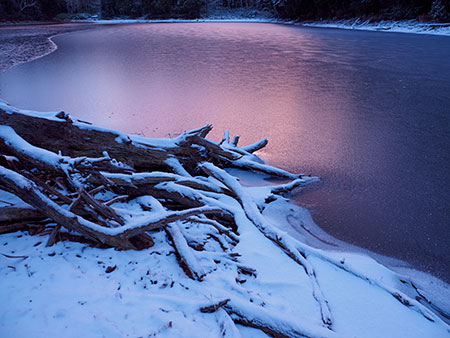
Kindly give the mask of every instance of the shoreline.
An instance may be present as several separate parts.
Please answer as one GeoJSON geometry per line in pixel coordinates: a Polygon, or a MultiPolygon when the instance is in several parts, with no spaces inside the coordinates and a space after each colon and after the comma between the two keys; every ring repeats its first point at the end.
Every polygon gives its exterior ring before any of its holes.
{"type": "Polygon", "coordinates": [[[31,61],[49,54],[56,50],[57,46],[53,42],[51,38],[57,35],[92,28],[96,26],[91,23],[58,23],[26,24],[9,25],[0,25],[0,72],[4,72],[13,67],[19,64],[31,61]]]}
{"type": "Polygon", "coordinates": [[[390,20],[373,21],[369,20],[363,21],[359,19],[330,20],[318,21],[293,21],[274,18],[261,17],[247,18],[210,17],[212,18],[188,19],[154,19],[150,20],[142,19],[122,19],[100,20],[73,20],[72,22],[84,23],[113,24],[146,23],[178,23],[201,22],[242,22],[269,23],[289,25],[305,27],[330,28],[369,31],[385,32],[434,35],[445,36],[450,36],[450,23],[446,23],[420,22],[416,20],[402,20],[398,21],[390,20]]]}
{"type": "Polygon", "coordinates": [[[359,19],[343,20],[310,21],[298,22],[264,17],[244,18],[211,17],[213,18],[189,19],[167,19],[155,20],[133,19],[89,20],[73,20],[69,22],[25,22],[11,23],[5,22],[0,24],[0,72],[4,72],[19,64],[31,61],[49,54],[57,49],[51,38],[57,35],[93,28],[97,25],[108,25],[142,23],[195,23],[218,22],[267,23],[298,26],[296,27],[339,29],[380,32],[404,33],[413,34],[424,34],[442,36],[450,36],[450,23],[421,23],[415,20],[395,21],[386,20],[377,22],[365,21],[359,19]]]}
{"type": "MultiPolygon", "coordinates": [[[[419,310],[423,308],[426,312],[418,312],[426,315],[426,319],[448,325],[448,304],[445,303],[449,298],[444,296],[450,293],[449,287],[428,276],[417,283],[416,278],[396,272],[381,264],[371,257],[365,254],[358,253],[341,250],[330,250],[318,249],[309,243],[310,234],[306,233],[299,233],[297,238],[290,237],[285,228],[289,223],[289,219],[279,216],[289,214],[301,221],[307,221],[307,211],[303,208],[296,207],[285,199],[282,198],[267,204],[261,215],[268,225],[273,224],[274,228],[281,232],[279,236],[288,236],[294,245],[299,245],[297,250],[303,250],[306,259],[310,259],[318,268],[322,276],[320,285],[326,285],[333,282],[333,288],[326,288],[328,297],[335,286],[333,277],[334,271],[339,271],[336,266],[340,267],[343,266],[342,271],[349,273],[346,278],[356,278],[356,287],[362,295],[367,288],[379,292],[384,290],[389,294],[381,298],[375,297],[373,293],[368,294],[367,297],[373,297],[372,300],[381,302],[385,305],[385,301],[389,303],[393,302],[396,311],[398,311],[398,302],[387,296],[395,292],[394,297],[399,294],[399,298],[403,294],[412,300],[403,305],[414,306],[418,306],[419,310]],[[325,270],[327,264],[332,264],[330,271],[325,270]],[[429,286],[423,283],[425,280],[429,282],[429,286]],[[361,279],[369,281],[368,283],[361,282],[361,279]]],[[[148,251],[144,250],[140,251],[129,251],[123,254],[114,254],[114,259],[112,258],[111,249],[103,249],[95,248],[89,249],[86,245],[75,243],[62,244],[60,243],[52,247],[39,246],[42,244],[42,236],[34,236],[20,233],[10,233],[0,237],[0,242],[2,247],[8,246],[2,254],[9,259],[28,259],[24,268],[21,267],[22,261],[15,261],[18,262],[15,266],[9,262],[0,267],[8,271],[7,276],[3,282],[6,288],[11,288],[11,285],[18,284],[22,280],[26,278],[29,289],[25,288],[26,298],[25,302],[32,298],[36,301],[36,293],[34,285],[50,284],[54,279],[49,280],[40,272],[44,270],[46,265],[52,263],[55,267],[55,258],[65,254],[65,258],[56,262],[56,268],[60,269],[73,259],[75,264],[70,264],[72,268],[76,267],[80,262],[74,256],[79,258],[83,257],[87,260],[83,265],[83,274],[94,271],[94,275],[90,278],[95,278],[99,282],[105,282],[104,273],[100,273],[97,278],[96,271],[97,267],[105,262],[114,266],[113,270],[105,273],[109,273],[117,269],[118,273],[114,274],[111,280],[114,284],[119,279],[119,287],[113,286],[117,291],[121,290],[121,286],[130,276],[134,276],[137,280],[143,273],[139,270],[137,275],[131,273],[135,270],[126,270],[130,265],[129,261],[136,259],[136,265],[141,265],[145,269],[152,271],[152,277],[165,281],[167,270],[154,272],[159,267],[168,265],[167,263],[161,264],[159,260],[153,264],[149,263],[148,251]],[[33,269],[31,274],[27,268],[29,265],[33,269]],[[79,253],[83,253],[87,249],[82,257],[79,253]],[[135,258],[129,258],[131,254],[135,258]],[[89,260],[94,264],[88,264],[89,260]],[[58,255],[54,254],[58,250],[58,255]],[[20,252],[21,256],[17,256],[20,252]],[[99,262],[100,255],[102,257],[99,262]],[[108,260],[105,258],[110,256],[108,260]],[[36,277],[32,276],[36,273],[36,277]]],[[[241,230],[243,244],[237,248],[242,254],[238,257],[244,257],[244,263],[253,267],[255,263],[258,273],[255,277],[259,277],[260,272],[262,277],[269,276],[269,278],[263,280],[269,287],[275,285],[280,285],[280,282],[274,280],[272,274],[271,266],[283,269],[287,272],[288,277],[294,274],[302,274],[303,269],[296,269],[295,265],[291,265],[283,254],[284,261],[277,261],[278,265],[274,265],[274,261],[268,264],[266,261],[278,256],[282,253],[277,250],[273,252],[269,251],[266,258],[258,255],[260,248],[266,248],[265,241],[270,241],[270,239],[253,230],[247,225],[243,224],[241,230]],[[270,271],[266,275],[264,269],[268,267],[270,271]],[[250,248],[249,252],[246,248],[250,248]],[[245,241],[249,242],[244,244],[245,241]]],[[[244,184],[240,185],[243,191],[248,191],[254,203],[264,200],[264,195],[267,190],[267,183],[264,174],[247,173],[254,183],[250,185],[244,184]]],[[[51,113],[43,113],[24,111],[18,110],[8,105],[0,100],[0,108],[10,114],[20,113],[25,115],[34,114],[38,116],[54,120],[62,120],[51,113]]],[[[168,278],[169,282],[180,280],[184,283],[187,283],[189,277],[180,275],[180,270],[176,269],[177,265],[170,265],[175,267],[175,272],[168,278]]],[[[298,282],[300,276],[296,276],[293,280],[288,280],[289,294],[291,294],[291,287],[302,288],[298,282]]],[[[239,176],[236,171],[234,174],[226,173],[242,181],[246,180],[247,172],[242,172],[239,176]]],[[[137,205],[131,206],[128,201],[121,204],[116,206],[118,210],[128,208],[135,209],[137,205]]],[[[161,250],[163,239],[154,234],[155,238],[159,238],[159,240],[155,240],[155,248],[152,250],[161,250]]],[[[152,139],[148,138],[130,136],[132,141],[143,142],[151,142],[152,139]]],[[[182,284],[183,290],[198,290],[196,282],[190,282],[189,287],[185,288],[182,284]]],[[[341,302],[340,296],[337,300],[333,297],[333,310],[338,312],[337,308],[341,302]]],[[[204,278],[206,283],[216,286],[217,277],[212,279],[204,278]]],[[[71,303],[80,299],[81,295],[64,298],[71,303]]],[[[107,132],[109,130],[96,126],[82,127],[98,131],[103,130],[107,132]]],[[[251,292],[262,284],[255,284],[250,281],[249,282],[251,292]]],[[[20,296],[13,295],[9,297],[8,302],[15,302],[20,296]]],[[[352,288],[347,288],[346,284],[340,284],[336,283],[352,293],[356,290],[352,288]]],[[[164,251],[160,256],[162,258],[172,256],[164,251]]],[[[126,294],[131,290],[127,287],[124,287],[122,292],[126,294]]],[[[69,271],[69,281],[73,280],[72,278],[74,271],[69,271]]],[[[151,285],[158,284],[153,282],[149,285],[145,285],[144,289],[151,288],[151,285]]],[[[41,296],[46,295],[46,288],[41,288],[42,292],[41,296]]],[[[56,280],[55,285],[59,285],[63,284],[60,280],[56,280]]],[[[158,144],[163,145],[159,139],[153,139],[158,144]]],[[[214,270],[209,273],[220,273],[223,271],[214,270]]],[[[276,292],[276,288],[268,294],[272,299],[272,292],[276,292]]],[[[336,275],[340,282],[343,275],[336,275]]],[[[42,304],[38,303],[37,309],[42,308],[42,304]]],[[[72,120],[76,126],[80,121],[72,120]]],[[[5,195],[2,200],[10,201],[5,195]]],[[[157,304],[161,305],[161,301],[158,297],[157,304]]],[[[126,135],[119,132],[118,137],[126,135]]],[[[147,290],[141,291],[148,296],[147,290]]],[[[360,297],[350,297],[350,299],[357,299],[360,297]]],[[[343,290],[338,287],[338,293],[343,290]]],[[[113,305],[120,306],[120,302],[113,305]]],[[[91,311],[96,311],[94,306],[91,311]]],[[[81,280],[77,279],[77,285],[81,280]]],[[[143,281],[143,277],[138,280],[143,281]]],[[[310,285],[305,282],[305,286],[310,285]]],[[[203,288],[203,283],[199,288],[203,288]]],[[[37,302],[33,302],[34,307],[37,302]]],[[[295,307],[295,302],[291,304],[295,307]]],[[[164,235],[165,232],[159,232],[164,235]]],[[[58,287],[58,290],[64,290],[58,287]]],[[[105,264],[102,269],[106,268],[105,264]]],[[[130,268],[134,268],[133,264],[130,268]]],[[[81,269],[79,265],[77,269],[81,269]]],[[[347,282],[347,279],[342,279],[347,282]]]]}
{"type": "MultiPolygon", "coordinates": [[[[18,64],[27,62],[43,56],[47,55],[56,50],[57,46],[51,41],[51,37],[61,34],[77,31],[82,29],[93,28],[97,26],[90,23],[87,25],[82,25],[70,26],[73,24],[50,24],[50,26],[57,26],[60,30],[55,30],[50,33],[48,31],[39,33],[34,35],[25,36],[31,38],[26,40],[24,45],[20,48],[33,48],[33,43],[38,43],[43,39],[48,40],[48,44],[52,49],[48,50],[44,54],[31,56],[28,60],[22,60],[14,64],[3,70],[2,55],[0,55],[0,71],[4,71],[18,64]],[[64,25],[70,25],[68,27],[64,25]]],[[[400,266],[399,268],[409,271],[408,275],[415,277],[420,274],[424,274],[421,279],[426,280],[433,284],[433,278],[440,280],[438,277],[424,273],[419,270],[415,270],[413,266],[409,267],[400,266]],[[429,277],[425,278],[425,276],[430,276],[431,280],[429,277]]],[[[260,22],[277,23],[279,22],[261,21],[257,21],[258,19],[252,21],[246,20],[229,20],[229,22],[260,22]]],[[[106,22],[106,24],[118,24],[127,23],[122,21],[120,22],[106,22]]],[[[361,247],[361,251],[365,254],[372,252],[361,247]]],[[[168,21],[171,22],[192,22],[192,20],[185,20],[183,21],[168,21]]],[[[395,271],[394,266],[387,264],[387,266],[395,271]]],[[[19,29],[23,29],[23,26],[11,26],[19,29]]],[[[32,25],[25,28],[27,29],[31,29],[32,25]]],[[[222,22],[228,20],[215,20],[222,22]]],[[[105,24],[102,22],[96,22],[99,24],[105,24]]],[[[204,22],[215,22],[213,21],[201,21],[204,22]]],[[[346,250],[345,246],[340,249],[346,250]]],[[[0,43],[1,39],[2,35],[0,33],[0,43]]],[[[383,256],[388,259],[391,257],[383,256]]],[[[374,254],[378,256],[382,256],[375,253],[374,254]]],[[[386,264],[384,260],[382,264],[386,264]]],[[[169,22],[167,21],[159,21],[162,22],[169,22]]],[[[38,49],[39,52],[42,49],[38,49]]],[[[29,56],[32,54],[26,54],[29,56]]],[[[37,46],[42,46],[41,44],[37,46]]]]}
{"type": "Polygon", "coordinates": [[[427,22],[423,23],[416,20],[411,20],[393,21],[389,20],[373,21],[369,20],[363,21],[359,19],[351,19],[347,20],[340,20],[308,21],[302,22],[300,25],[304,27],[332,28],[354,30],[398,33],[421,34],[444,36],[450,36],[450,23],[437,23],[427,22]]]}

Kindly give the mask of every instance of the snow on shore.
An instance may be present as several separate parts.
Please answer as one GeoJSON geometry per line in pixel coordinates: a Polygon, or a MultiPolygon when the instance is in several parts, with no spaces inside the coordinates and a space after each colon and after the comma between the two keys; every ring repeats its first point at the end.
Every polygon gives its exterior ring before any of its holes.
{"type": "Polygon", "coordinates": [[[300,23],[301,26],[310,27],[336,28],[345,29],[390,32],[412,33],[419,34],[426,34],[450,36],[450,23],[424,23],[414,20],[394,21],[386,20],[375,22],[371,22],[370,20],[364,21],[357,19],[352,20],[322,21],[300,23]]]}
{"type": "MultiPolygon", "coordinates": [[[[310,246],[311,232],[305,231],[296,239],[285,232],[294,219],[305,224],[311,222],[304,209],[292,204],[285,198],[272,196],[273,189],[262,176],[239,177],[239,171],[227,172],[203,161],[200,166],[233,191],[240,199],[214,192],[201,192],[204,198],[233,213],[239,241],[234,247],[227,245],[223,251],[217,251],[218,246],[208,242],[200,252],[189,245],[189,253],[205,272],[199,280],[190,279],[177,262],[174,250],[164,231],[152,231],[154,246],[143,251],[102,249],[75,242],[59,242],[51,247],[45,247],[49,234],[30,236],[26,231],[0,235],[0,336],[4,338],[23,337],[222,337],[265,337],[264,332],[247,326],[268,325],[290,337],[415,337],[419,338],[450,337],[450,326],[441,319],[439,312],[446,314],[447,309],[438,309],[442,300],[434,301],[426,287],[392,271],[365,255],[341,251],[323,250],[310,246]],[[223,305],[209,313],[200,310],[218,303],[223,305]]],[[[189,244],[207,236],[204,226],[194,220],[174,224],[189,244]]],[[[115,210],[121,213],[132,212],[136,215],[143,212],[139,204],[131,201],[114,203],[115,210]]],[[[0,208],[19,202],[6,193],[0,193],[0,208]]],[[[187,197],[191,189],[169,182],[165,186],[187,197]]],[[[4,114],[12,114],[18,111],[0,100],[0,107],[4,114]]],[[[42,117],[52,114],[38,114],[42,117]]]]}
{"type": "Polygon", "coordinates": [[[0,72],[6,71],[10,68],[16,65],[34,60],[54,52],[58,48],[51,39],[53,36],[69,32],[86,29],[95,26],[91,24],[81,24],[69,23],[63,24],[47,23],[45,24],[30,24],[0,25],[0,72]]]}
{"type": "MultiPolygon", "coordinates": [[[[327,330],[321,326],[319,310],[313,295],[310,281],[300,265],[296,264],[258,232],[241,233],[241,243],[234,249],[241,254],[240,263],[256,268],[257,278],[248,275],[236,284],[231,266],[208,272],[203,282],[194,281],[188,278],[179,267],[172,249],[166,242],[164,231],[154,235],[155,246],[145,251],[118,251],[92,248],[82,244],[61,242],[50,248],[44,247],[48,236],[30,236],[26,233],[19,232],[0,236],[0,304],[0,334],[3,338],[28,336],[35,337],[221,337],[216,321],[223,320],[221,311],[214,313],[201,313],[200,308],[222,298],[237,302],[243,298],[254,304],[250,309],[258,317],[267,311],[301,327],[312,337],[328,336],[327,330]]],[[[318,280],[333,314],[333,330],[341,337],[450,337],[450,327],[433,316],[434,323],[401,303],[384,290],[370,282],[354,276],[316,256],[312,261],[316,270],[318,280]]],[[[328,253],[348,266],[364,272],[370,279],[387,286],[402,288],[396,275],[368,257],[354,254],[328,253]]],[[[239,325],[233,337],[266,337],[261,331],[239,325]]],[[[281,214],[293,206],[277,204],[268,214],[281,214]]]]}

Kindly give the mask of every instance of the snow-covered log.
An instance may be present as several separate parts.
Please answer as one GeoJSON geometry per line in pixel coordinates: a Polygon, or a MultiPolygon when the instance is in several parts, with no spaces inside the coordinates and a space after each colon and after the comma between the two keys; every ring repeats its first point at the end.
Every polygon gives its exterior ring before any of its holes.
{"type": "Polygon", "coordinates": [[[261,140],[253,144],[252,144],[242,147],[242,150],[249,152],[249,153],[253,153],[263,148],[267,145],[268,141],[265,137],[264,139],[261,140]]]}
{"type": "Polygon", "coordinates": [[[200,281],[206,274],[204,270],[195,257],[191,249],[188,245],[177,223],[173,223],[166,226],[166,231],[176,251],[181,264],[180,264],[184,269],[187,275],[192,278],[200,281]]]}
{"type": "MultiPolygon", "coordinates": [[[[258,209],[257,205],[247,193],[242,188],[236,179],[223,170],[210,163],[204,163],[200,165],[203,170],[220,181],[236,194],[237,198],[240,202],[247,216],[264,235],[280,246],[286,253],[290,257],[295,261],[304,267],[305,271],[310,278],[313,286],[313,294],[320,306],[322,315],[322,319],[325,324],[331,326],[332,324],[332,318],[328,302],[322,292],[313,265],[309,262],[308,257],[310,255],[318,257],[368,282],[377,286],[390,294],[402,304],[419,313],[427,319],[433,322],[438,319],[436,315],[420,303],[421,297],[419,294],[413,299],[402,292],[386,285],[380,281],[370,279],[362,273],[347,266],[341,262],[325,255],[319,250],[310,247],[297,241],[270,224],[263,216],[258,209]]],[[[290,188],[297,185],[298,179],[286,185],[279,190],[283,191],[286,186],[290,188]]],[[[273,187],[272,192],[276,191],[278,189],[273,187]]]]}
{"type": "Polygon", "coordinates": [[[268,238],[276,243],[285,251],[287,255],[302,266],[307,274],[310,278],[313,286],[313,294],[320,307],[323,323],[329,326],[332,326],[332,317],[328,303],[321,290],[313,267],[305,257],[301,255],[299,251],[295,247],[295,243],[288,238],[279,230],[272,226],[264,218],[258,209],[257,205],[247,193],[243,189],[237,180],[226,172],[210,163],[203,163],[199,166],[207,173],[220,181],[236,194],[237,198],[241,204],[245,213],[250,221],[268,238]]]}
{"type": "Polygon", "coordinates": [[[247,152],[244,147],[226,147],[205,138],[212,127],[209,125],[183,134],[174,139],[149,139],[125,134],[112,130],[93,126],[83,121],[73,119],[67,114],[63,112],[58,113],[36,114],[28,112],[23,112],[2,103],[0,107],[0,125],[6,125],[12,127],[19,136],[34,146],[56,153],[60,151],[65,155],[73,158],[80,157],[100,158],[106,152],[110,157],[128,165],[139,171],[146,170],[173,170],[173,163],[171,159],[176,158],[187,173],[195,172],[197,162],[204,160],[211,160],[216,164],[222,163],[227,166],[233,166],[246,169],[263,172],[288,178],[295,178],[299,176],[254,161],[251,152],[263,147],[268,143],[265,139],[259,142],[257,146],[251,146],[247,152]],[[39,129],[39,133],[34,132],[39,129]]]}
{"type": "Polygon", "coordinates": [[[341,336],[326,328],[319,326],[315,326],[299,318],[289,318],[289,316],[281,315],[277,313],[273,313],[262,307],[235,299],[233,299],[228,303],[224,307],[234,321],[243,325],[257,328],[274,337],[287,338],[313,337],[318,338],[336,338],[341,336]]]}
{"type": "Polygon", "coordinates": [[[42,193],[33,182],[15,172],[0,166],[0,186],[4,187],[34,207],[40,212],[70,230],[75,231],[85,236],[89,239],[113,246],[122,249],[136,249],[136,247],[130,240],[134,237],[151,230],[158,229],[172,222],[179,220],[188,218],[195,215],[217,213],[221,212],[220,208],[208,207],[204,207],[189,209],[183,211],[166,213],[144,218],[117,228],[106,228],[85,219],[58,205],[42,193]]]}
{"type": "Polygon", "coordinates": [[[7,205],[9,206],[4,206],[0,207],[0,223],[5,222],[25,221],[38,220],[42,219],[42,214],[36,210],[30,207],[21,207],[11,206],[7,205]]]}

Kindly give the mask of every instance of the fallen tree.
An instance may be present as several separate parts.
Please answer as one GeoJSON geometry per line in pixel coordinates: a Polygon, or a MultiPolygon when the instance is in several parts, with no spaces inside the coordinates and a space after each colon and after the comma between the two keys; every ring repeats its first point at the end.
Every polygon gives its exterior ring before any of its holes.
{"type": "Polygon", "coordinates": [[[215,266],[224,260],[234,265],[237,273],[236,283],[242,283],[241,275],[257,276],[257,270],[239,263],[239,253],[233,250],[240,241],[240,231],[250,225],[268,239],[303,269],[311,282],[312,293],[320,311],[321,327],[303,327],[301,321],[295,323],[240,299],[227,299],[202,307],[201,312],[216,313],[219,323],[230,336],[237,336],[238,332],[233,322],[255,327],[275,337],[334,337],[332,312],[310,257],[319,258],[336,267],[368,282],[390,294],[402,304],[433,322],[441,320],[423,304],[429,301],[417,292],[412,282],[401,280],[417,295],[415,299],[378,281],[371,280],[358,271],[337,260],[333,260],[322,252],[297,241],[270,224],[261,213],[266,204],[286,196],[294,189],[313,182],[315,178],[288,172],[265,164],[253,153],[267,145],[267,139],[242,147],[238,146],[239,136],[230,141],[228,131],[219,143],[206,139],[212,125],[186,132],[174,139],[147,139],[93,126],[86,122],[74,119],[65,113],[44,114],[23,112],[0,102],[0,189],[16,196],[27,204],[23,205],[7,205],[1,208],[0,233],[31,229],[49,235],[47,246],[61,240],[79,240],[100,247],[113,247],[120,250],[141,250],[153,246],[153,234],[164,231],[182,269],[192,279],[201,282],[215,266]],[[238,168],[277,176],[290,182],[268,188],[264,203],[258,202],[244,189],[237,179],[223,169],[238,168]],[[208,258],[209,266],[203,266],[199,257],[208,258]]]}

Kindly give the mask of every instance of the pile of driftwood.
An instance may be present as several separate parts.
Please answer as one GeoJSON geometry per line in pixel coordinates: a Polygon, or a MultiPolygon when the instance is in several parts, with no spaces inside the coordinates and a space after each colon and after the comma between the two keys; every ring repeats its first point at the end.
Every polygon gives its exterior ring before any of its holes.
{"type": "Polygon", "coordinates": [[[215,171],[225,167],[235,167],[263,172],[295,180],[289,185],[284,185],[274,189],[274,193],[283,193],[305,183],[300,176],[265,165],[252,153],[267,145],[267,139],[245,147],[237,147],[238,136],[230,142],[227,135],[219,144],[204,138],[213,127],[209,125],[185,133],[174,139],[149,139],[130,136],[115,131],[93,127],[87,123],[73,119],[63,112],[49,116],[35,115],[0,110],[0,188],[12,193],[33,207],[24,209],[11,205],[1,208],[0,233],[32,227],[45,227],[46,222],[58,224],[50,236],[49,246],[55,241],[61,226],[82,236],[87,240],[120,249],[142,249],[153,245],[149,231],[163,228],[174,221],[190,219],[201,215],[222,225],[215,225],[229,237],[236,239],[233,235],[233,217],[229,212],[202,199],[202,191],[237,196],[235,191],[211,178],[218,175],[215,171]],[[141,196],[153,196],[153,200],[141,207],[149,211],[147,219],[140,218],[139,222],[127,220],[127,216],[117,213],[113,206],[115,202],[132,200],[141,196]],[[94,195],[103,191],[110,191],[111,200],[106,201],[97,200],[94,195]],[[190,190],[189,194],[181,194],[182,187],[190,190]]]}
{"type": "MultiPolygon", "coordinates": [[[[327,301],[321,290],[314,268],[308,259],[310,255],[316,256],[388,292],[403,304],[433,321],[437,318],[417,301],[398,291],[372,280],[338,260],[327,257],[323,253],[293,239],[265,221],[261,213],[262,208],[225,168],[237,168],[282,177],[290,183],[273,186],[265,199],[266,204],[313,180],[265,164],[252,153],[267,145],[266,139],[251,145],[238,147],[239,136],[230,139],[227,131],[220,142],[214,142],[205,138],[212,127],[208,125],[182,134],[174,139],[149,139],[100,128],[72,118],[64,112],[43,114],[23,112],[4,104],[0,106],[0,189],[16,196],[26,203],[4,203],[0,210],[0,233],[24,230],[49,234],[48,246],[60,240],[73,240],[86,242],[93,246],[140,250],[153,246],[152,233],[164,230],[170,243],[174,248],[180,265],[190,278],[200,281],[205,277],[205,270],[196,260],[192,250],[201,251],[208,240],[233,257],[233,247],[240,241],[239,226],[244,218],[302,267],[311,281],[313,295],[319,305],[323,327],[311,334],[307,328],[295,327],[264,314],[258,317],[257,312],[246,312],[246,304],[225,299],[201,310],[205,312],[214,312],[223,307],[234,322],[257,327],[274,336],[281,337],[310,336],[334,336],[332,315],[327,301]],[[182,224],[194,224],[203,226],[206,237],[195,240],[186,238],[182,224]],[[114,207],[124,203],[139,205],[139,210],[114,207]]],[[[239,272],[248,275],[256,274],[252,268],[238,265],[239,272]]]]}

